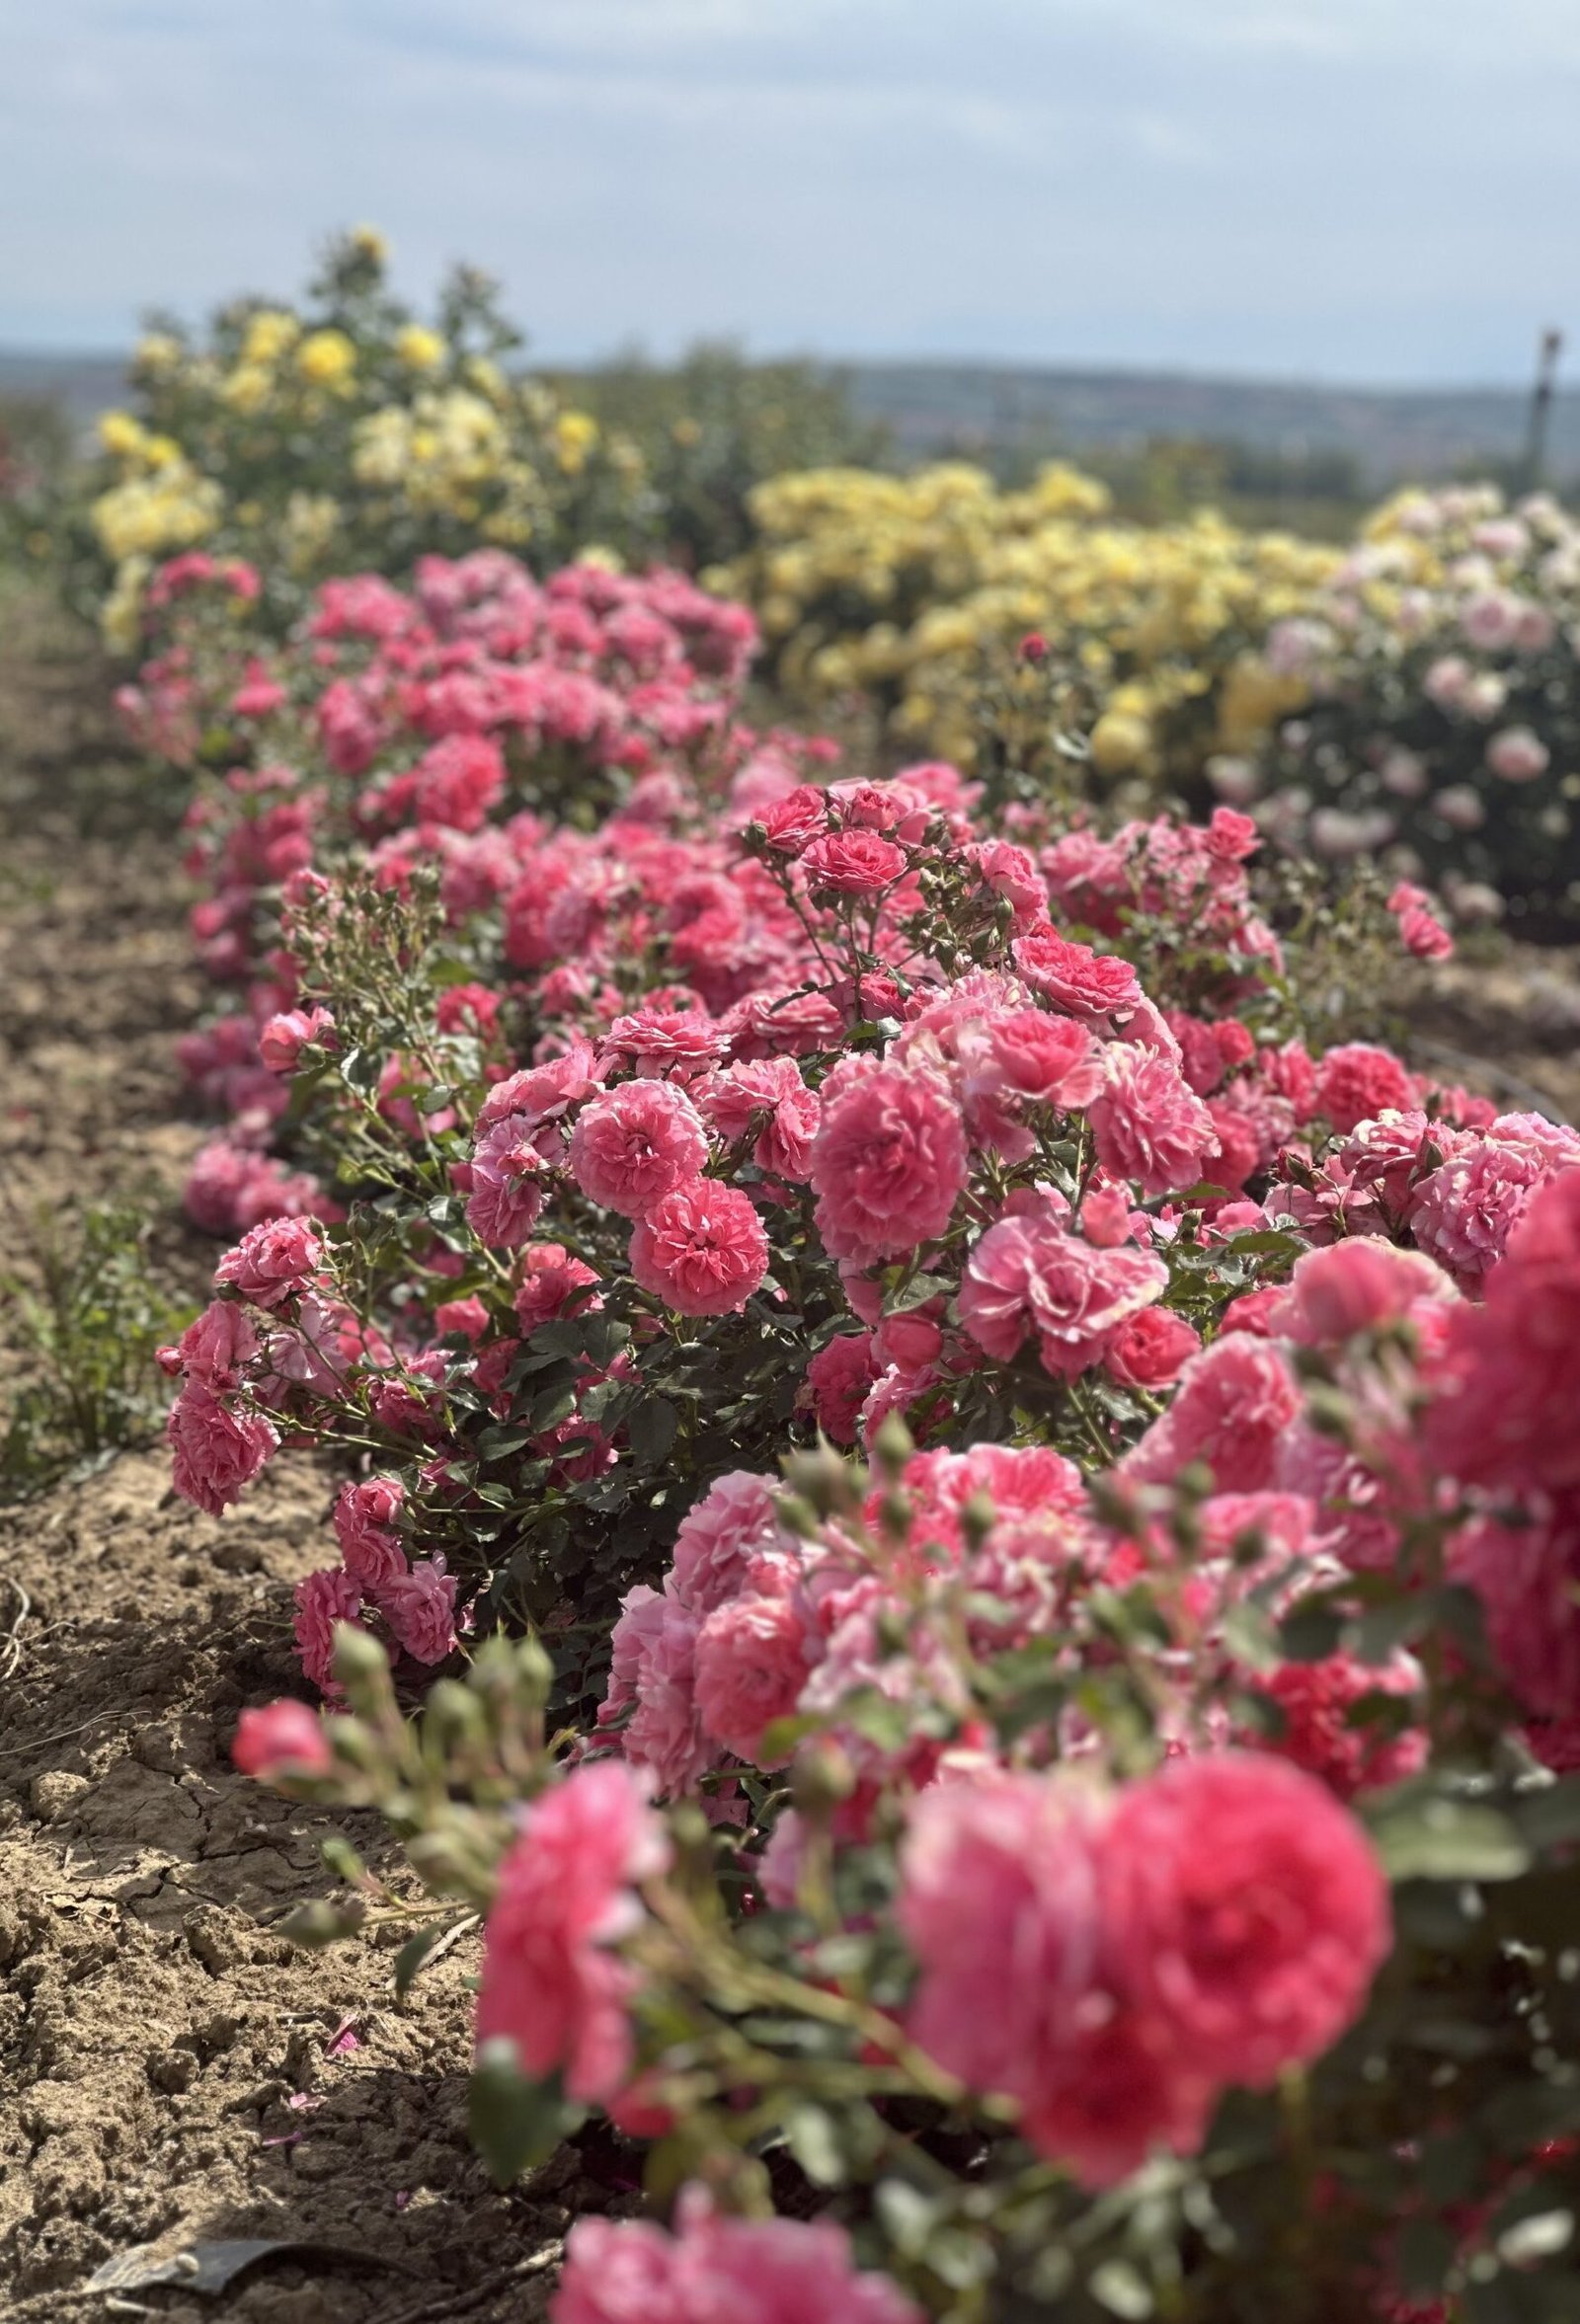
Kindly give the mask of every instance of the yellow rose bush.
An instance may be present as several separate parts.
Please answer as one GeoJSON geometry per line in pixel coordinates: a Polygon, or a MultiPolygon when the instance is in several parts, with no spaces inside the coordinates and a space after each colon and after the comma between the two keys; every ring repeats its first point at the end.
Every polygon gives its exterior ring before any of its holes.
{"type": "Polygon", "coordinates": [[[1153,783],[1192,776],[1215,749],[1244,749],[1303,698],[1303,688],[1271,669],[1258,649],[1271,624],[1303,612],[1339,560],[1335,551],[1280,533],[1246,534],[1211,512],[1152,528],[1116,518],[1103,484],[1058,462],[1044,466],[1027,490],[1003,491],[979,467],[951,461],[903,477],[833,468],[778,478],[756,489],[751,504],[758,535],[752,549],[718,578],[754,604],[775,655],[775,676],[790,693],[824,701],[854,691],[871,696],[896,743],[976,764],[985,727],[1000,718],[1017,643],[1033,634],[1100,690],[1106,706],[1092,736],[1091,757],[1100,774],[1153,783]]]}
{"type": "Polygon", "coordinates": [[[461,554],[480,545],[503,545],[547,565],[592,544],[639,556],[661,529],[645,461],[634,440],[566,403],[538,379],[511,375],[505,361],[520,340],[499,313],[493,286],[473,270],[459,269],[442,290],[434,322],[423,321],[390,293],[383,241],[364,228],[336,240],[298,308],[234,301],[196,336],[164,322],[140,341],[132,366],[132,408],[105,414],[85,492],[61,529],[70,552],[72,594],[98,615],[111,648],[129,653],[136,645],[147,578],[161,560],[194,549],[246,562],[266,578],[267,610],[285,621],[326,572],[353,567],[405,574],[420,554],[461,554]]]}

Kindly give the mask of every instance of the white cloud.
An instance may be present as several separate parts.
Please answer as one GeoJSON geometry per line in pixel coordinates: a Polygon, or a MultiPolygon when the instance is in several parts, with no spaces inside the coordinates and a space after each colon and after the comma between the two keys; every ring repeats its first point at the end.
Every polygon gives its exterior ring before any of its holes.
{"type": "Polygon", "coordinates": [[[1572,0],[78,0],[68,12],[15,8],[0,87],[0,213],[22,225],[0,243],[0,339],[116,342],[146,301],[198,308],[242,285],[287,290],[328,226],[365,216],[388,227],[407,280],[426,287],[448,258],[474,256],[500,273],[544,348],[570,355],[638,335],[665,349],[699,331],[736,330],[761,345],[1199,362],[1377,375],[1520,373],[1538,324],[1578,296],[1580,13],[1572,0]]]}

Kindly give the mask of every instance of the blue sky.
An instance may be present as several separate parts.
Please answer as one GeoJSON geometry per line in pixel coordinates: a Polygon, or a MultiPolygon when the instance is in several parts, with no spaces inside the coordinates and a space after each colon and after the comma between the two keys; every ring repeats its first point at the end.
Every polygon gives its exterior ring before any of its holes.
{"type": "Polygon", "coordinates": [[[1523,379],[1540,324],[1567,326],[1580,369],[1580,0],[0,0],[0,344],[89,348],[123,344],[147,303],[194,313],[234,290],[289,291],[326,228],[366,218],[392,236],[401,281],[426,293],[448,259],[467,256],[498,273],[542,354],[575,358],[638,339],[662,354],[700,333],[736,335],[756,349],[1104,362],[1381,381],[1523,379]]]}

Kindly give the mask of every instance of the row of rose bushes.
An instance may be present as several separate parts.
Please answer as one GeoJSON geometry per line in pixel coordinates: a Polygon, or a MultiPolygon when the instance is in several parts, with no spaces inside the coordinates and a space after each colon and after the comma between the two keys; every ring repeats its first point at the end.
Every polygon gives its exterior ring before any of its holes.
{"type": "Polygon", "coordinates": [[[752,497],[758,539],[722,577],[761,612],[781,685],[814,704],[860,693],[903,748],[938,750],[987,772],[1006,716],[1035,748],[1045,688],[1014,666],[1015,646],[1028,630],[1105,696],[1090,738],[1089,780],[1096,791],[1135,800],[1168,793],[1250,808],[1270,841],[1332,860],[1381,855],[1393,876],[1446,884],[1462,912],[1493,916],[1507,906],[1536,933],[1566,934],[1580,921],[1580,525],[1547,495],[1531,495],[1512,509],[1490,485],[1402,493],[1377,511],[1348,550],[1236,529],[1210,511],[1154,528],[1115,519],[1100,483],[1054,464],[1023,492],[999,492],[985,471],[956,463],[899,477],[846,468],[770,479],[752,497]]]}
{"type": "MultiPolygon", "coordinates": [[[[170,1356],[177,1485],[215,1511],[293,1446],[339,1448],[338,1560],[300,1588],[296,1636],[330,1717],[291,1701],[245,1717],[240,1762],[304,1797],[382,1809],[444,1912],[415,1915],[402,1982],[464,1912],[486,1914],[473,2127],[503,2179],[598,2114],[648,2148],[647,2188],[677,2225],[581,2223],[556,2302],[560,2321],[782,2317],[1554,2317],[1573,2312],[1575,1787],[1580,1469],[1569,1429],[1580,1341],[1580,1135],[1428,1081],[1377,1043],[1316,1041],[1250,819],[1062,826],[1026,797],[991,817],[953,765],[845,777],[828,744],[744,721],[750,618],[670,575],[527,574],[489,554],[421,566],[410,591],[362,576],[328,584],[283,650],[248,633],[246,571],[188,558],[154,581],[169,634],[125,706],[139,733],[201,776],[191,818],[199,950],[238,1004],[185,1044],[188,1067],[229,1122],[194,1173],[195,1213],[231,1234],[212,1303],[170,1356]]],[[[414,1908],[339,1852],[354,1893],[305,1934],[414,1908]]],[[[1397,941],[1429,960],[1450,944],[1424,893],[1406,885],[1388,899],[1397,941]]]]}

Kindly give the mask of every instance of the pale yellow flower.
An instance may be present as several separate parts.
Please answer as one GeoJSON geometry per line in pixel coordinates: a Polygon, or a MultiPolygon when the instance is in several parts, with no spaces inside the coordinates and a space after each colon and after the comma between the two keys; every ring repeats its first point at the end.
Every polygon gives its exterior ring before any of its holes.
{"type": "Polygon", "coordinates": [[[399,360],[409,368],[423,373],[440,368],[448,351],[446,343],[440,333],[425,326],[414,323],[402,327],[395,337],[394,349],[399,360]]]}
{"type": "Polygon", "coordinates": [[[242,364],[268,367],[276,363],[301,337],[301,325],[296,315],[284,310],[260,309],[250,317],[243,338],[241,359],[242,364]]]}
{"type": "Polygon", "coordinates": [[[97,424],[97,430],[102,446],[113,455],[123,460],[137,458],[142,454],[147,440],[146,431],[134,416],[122,410],[115,409],[102,414],[97,424]]]}
{"type": "Polygon", "coordinates": [[[296,351],[296,367],[301,376],[312,385],[338,390],[349,386],[356,365],[356,349],[351,339],[343,332],[332,328],[314,332],[302,341],[296,351]]]}

